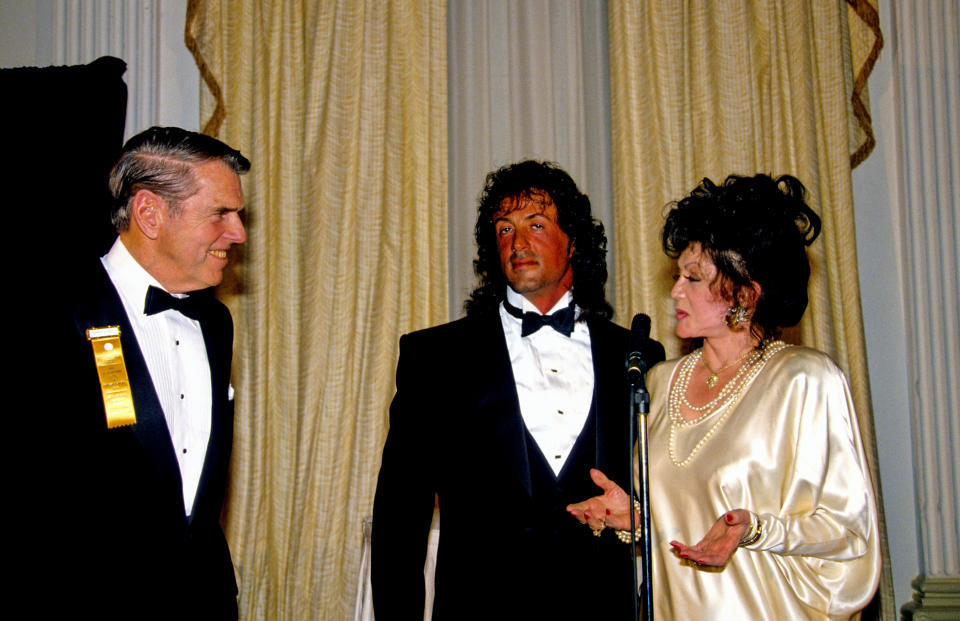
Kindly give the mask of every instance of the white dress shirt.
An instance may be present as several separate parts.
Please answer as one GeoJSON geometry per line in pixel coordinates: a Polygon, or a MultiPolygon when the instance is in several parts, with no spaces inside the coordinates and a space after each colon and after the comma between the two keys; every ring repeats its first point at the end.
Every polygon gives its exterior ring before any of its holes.
{"type": "Polygon", "coordinates": [[[211,428],[212,394],[209,365],[200,324],[174,310],[168,310],[149,316],[144,313],[145,298],[149,285],[164,288],[132,257],[119,238],[101,261],[118,292],[144,358],[163,411],[180,469],[185,514],[191,513],[204,461],[211,428]]]}
{"type": "MultiPolygon", "coordinates": [[[[523,421],[555,474],[559,474],[577,439],[588,417],[593,398],[594,372],[589,330],[585,322],[576,322],[571,336],[567,337],[547,325],[525,337],[521,337],[521,319],[509,314],[501,303],[500,315],[511,363],[523,421]]],[[[540,312],[533,304],[508,286],[506,296],[509,303],[525,312],[540,312]]],[[[573,296],[568,290],[547,314],[568,307],[573,296]]],[[[579,315],[580,309],[574,311],[579,315]]]]}

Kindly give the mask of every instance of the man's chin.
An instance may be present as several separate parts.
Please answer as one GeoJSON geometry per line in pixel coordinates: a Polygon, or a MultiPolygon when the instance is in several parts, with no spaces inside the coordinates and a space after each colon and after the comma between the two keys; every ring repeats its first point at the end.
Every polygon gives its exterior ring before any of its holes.
{"type": "Polygon", "coordinates": [[[540,281],[533,275],[527,275],[514,276],[512,279],[508,278],[508,283],[514,291],[520,294],[524,294],[537,291],[541,286],[540,281]]]}
{"type": "Polygon", "coordinates": [[[206,288],[215,287],[222,283],[223,279],[223,271],[221,270],[214,273],[212,273],[206,276],[203,280],[203,284],[202,288],[206,288]]]}

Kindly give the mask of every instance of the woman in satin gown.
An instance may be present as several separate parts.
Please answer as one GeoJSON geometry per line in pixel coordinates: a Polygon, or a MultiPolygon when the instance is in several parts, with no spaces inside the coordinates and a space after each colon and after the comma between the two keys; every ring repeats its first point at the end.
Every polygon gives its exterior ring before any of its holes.
{"type": "MultiPolygon", "coordinates": [[[[809,348],[787,345],[776,339],[781,328],[797,324],[806,308],[810,269],[805,249],[820,233],[821,220],[804,202],[804,187],[794,177],[728,177],[719,187],[706,178],[691,194],[670,207],[661,237],[666,254],[677,259],[678,276],[670,295],[675,301],[678,337],[702,340],[702,347],[681,358],[658,364],[646,376],[652,401],[648,422],[654,618],[658,619],[848,619],[868,603],[877,587],[881,565],[876,503],[847,380],[829,356],[809,348]]],[[[567,508],[571,514],[603,537],[603,528],[628,529],[630,505],[626,493],[596,470],[592,474],[604,494],[567,508]]]]}

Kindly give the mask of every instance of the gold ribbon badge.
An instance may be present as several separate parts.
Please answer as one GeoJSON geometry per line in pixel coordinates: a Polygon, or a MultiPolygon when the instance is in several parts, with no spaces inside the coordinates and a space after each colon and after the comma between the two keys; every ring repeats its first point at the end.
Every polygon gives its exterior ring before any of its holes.
{"type": "Polygon", "coordinates": [[[118,326],[109,326],[102,328],[91,328],[86,331],[87,338],[91,341],[105,408],[107,427],[112,428],[135,424],[136,421],[130,385],[124,361],[120,339],[120,331],[118,326]]]}

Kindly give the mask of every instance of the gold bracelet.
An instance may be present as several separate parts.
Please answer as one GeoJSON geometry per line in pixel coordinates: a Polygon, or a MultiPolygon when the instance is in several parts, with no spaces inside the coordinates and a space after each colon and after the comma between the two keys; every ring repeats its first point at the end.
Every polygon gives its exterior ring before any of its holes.
{"type": "MultiPolygon", "coordinates": [[[[633,533],[629,530],[623,529],[616,529],[615,534],[620,541],[627,544],[634,543],[640,541],[642,537],[642,530],[638,530],[633,533]]],[[[634,499],[633,504],[634,511],[642,516],[641,506],[638,500],[634,499]]]]}
{"type": "Polygon", "coordinates": [[[755,544],[762,537],[762,523],[758,515],[754,512],[750,512],[751,516],[750,529],[741,540],[738,545],[740,547],[747,547],[755,544]]]}

